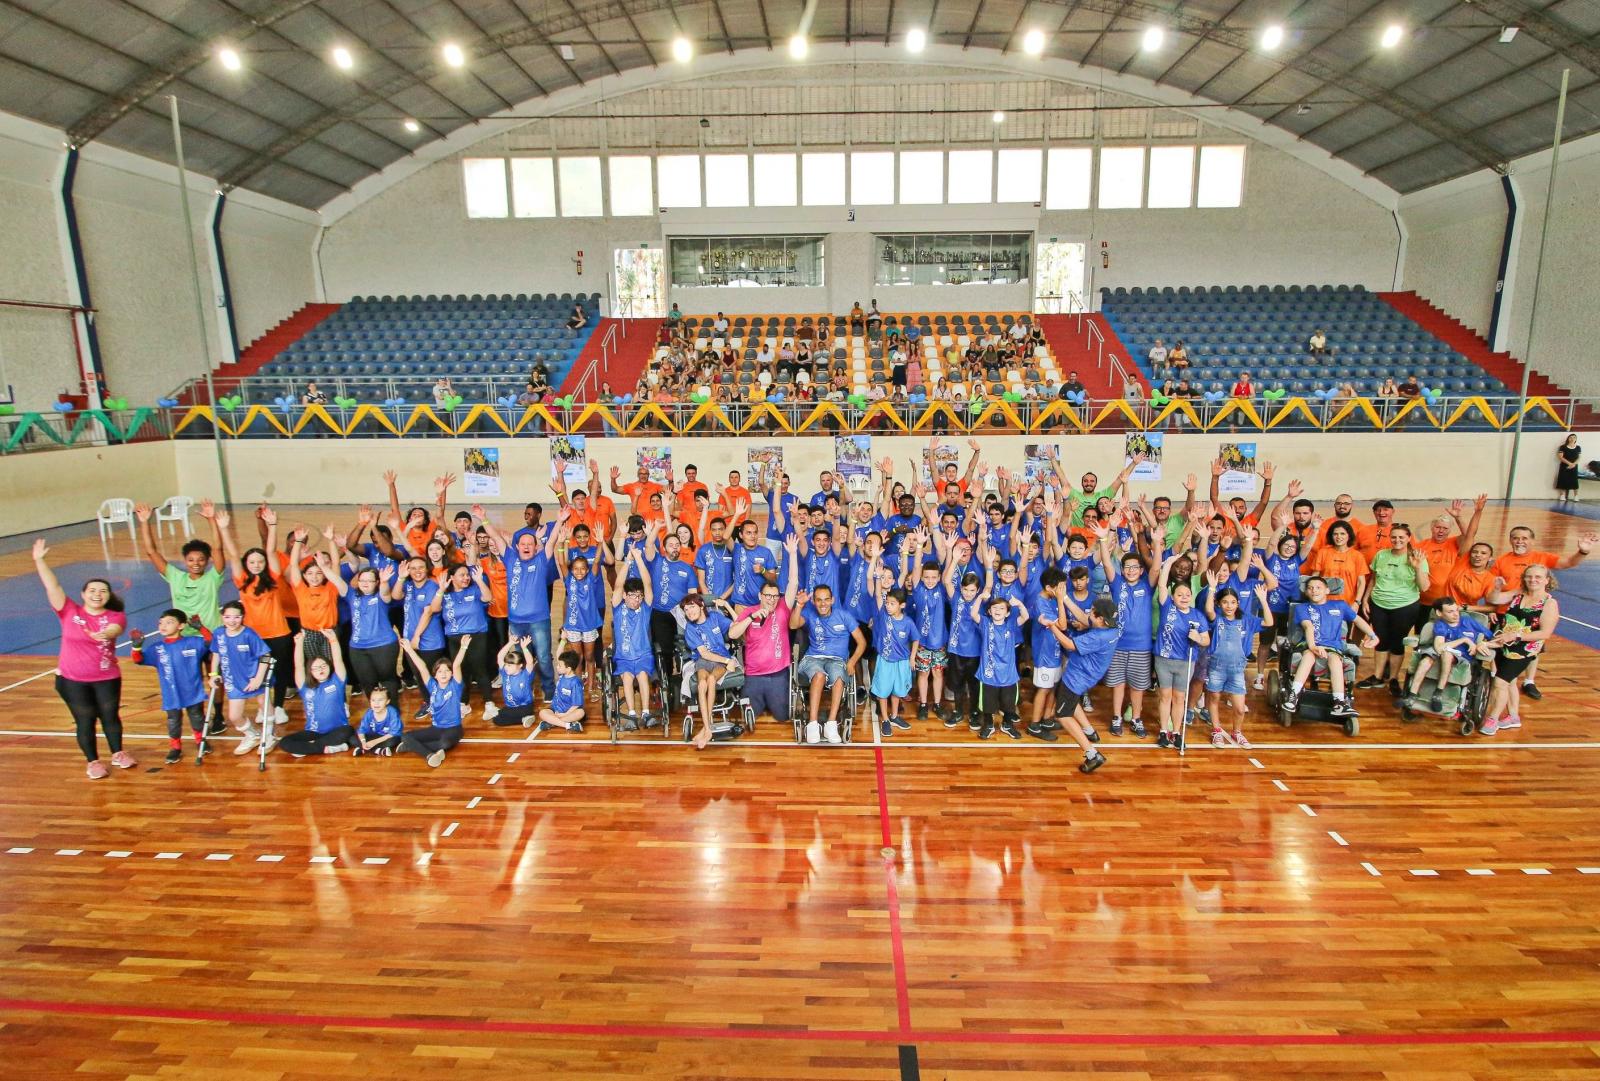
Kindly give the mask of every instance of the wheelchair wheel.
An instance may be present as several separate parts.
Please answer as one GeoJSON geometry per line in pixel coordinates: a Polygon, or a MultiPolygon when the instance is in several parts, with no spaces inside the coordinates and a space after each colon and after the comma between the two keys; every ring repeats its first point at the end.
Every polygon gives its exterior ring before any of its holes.
{"type": "Polygon", "coordinates": [[[1358,735],[1359,731],[1359,720],[1355,717],[1350,717],[1345,719],[1343,724],[1344,732],[1347,737],[1354,737],[1358,735]]]}
{"type": "Polygon", "coordinates": [[[1413,722],[1417,719],[1418,713],[1405,704],[1403,699],[1399,707],[1399,713],[1402,720],[1406,722],[1413,722]]]}
{"type": "Polygon", "coordinates": [[[1265,694],[1269,705],[1274,709],[1278,709],[1282,699],[1282,675],[1275,669],[1268,672],[1266,678],[1265,694]]]}
{"type": "Polygon", "coordinates": [[[756,714],[752,706],[746,701],[743,707],[743,724],[746,734],[752,734],[756,726],[756,714]]]}
{"type": "Polygon", "coordinates": [[[1474,734],[1476,730],[1476,723],[1470,719],[1464,718],[1460,721],[1459,730],[1461,736],[1470,736],[1474,734]]]}

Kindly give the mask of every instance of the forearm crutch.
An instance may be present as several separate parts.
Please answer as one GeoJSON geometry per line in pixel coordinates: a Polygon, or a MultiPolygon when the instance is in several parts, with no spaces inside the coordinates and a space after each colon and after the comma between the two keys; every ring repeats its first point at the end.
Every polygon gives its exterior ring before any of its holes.
{"type": "Polygon", "coordinates": [[[273,727],[277,710],[272,706],[275,669],[275,661],[269,657],[267,661],[267,668],[263,688],[263,708],[260,715],[262,729],[258,746],[258,772],[264,772],[266,768],[266,758],[273,741],[273,727]]]}

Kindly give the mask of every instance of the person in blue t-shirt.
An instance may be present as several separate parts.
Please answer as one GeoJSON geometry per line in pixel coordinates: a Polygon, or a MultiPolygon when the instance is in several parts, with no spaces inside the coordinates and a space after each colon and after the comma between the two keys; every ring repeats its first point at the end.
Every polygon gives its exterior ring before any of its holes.
{"type": "Polygon", "coordinates": [[[349,644],[353,686],[357,693],[366,693],[380,684],[387,689],[391,701],[397,701],[399,696],[398,664],[400,655],[397,636],[391,620],[390,586],[395,573],[392,566],[377,567],[369,566],[358,571],[346,596],[350,613],[351,631],[349,644]]]}
{"type": "Polygon", "coordinates": [[[200,752],[205,738],[205,704],[209,697],[207,689],[207,664],[211,654],[209,639],[201,633],[184,634],[191,625],[191,618],[178,608],[164,611],[158,622],[158,637],[148,638],[138,629],[129,633],[132,646],[131,661],[156,669],[163,709],[166,713],[169,747],[166,764],[174,764],[182,758],[182,719],[187,714],[197,747],[200,752]]]}
{"type": "MultiPolygon", "coordinates": [[[[406,730],[401,739],[400,750],[423,756],[431,769],[443,765],[448,751],[459,743],[463,736],[463,690],[462,674],[463,660],[470,648],[473,635],[463,635],[452,660],[441,658],[435,661],[424,686],[428,699],[428,709],[431,722],[428,728],[406,730]]],[[[419,669],[423,668],[422,659],[406,640],[402,640],[402,647],[419,669]]]]}
{"type": "MultiPolygon", "coordinates": [[[[601,600],[605,591],[605,584],[593,559],[569,547],[562,548],[558,537],[557,570],[564,589],[564,610],[560,637],[580,658],[579,675],[587,681],[596,673],[595,655],[603,629],[604,615],[601,600]]],[[[572,532],[564,521],[561,527],[561,537],[568,537],[572,532]]]]}
{"type": "Polygon", "coordinates": [[[496,665],[499,675],[502,703],[500,710],[492,720],[493,725],[503,727],[518,725],[528,729],[535,723],[533,682],[535,671],[531,637],[524,637],[506,642],[497,655],[496,665]]]}
{"type": "Polygon", "coordinates": [[[1084,704],[1089,691],[1103,679],[1112,662],[1120,633],[1116,623],[1118,605],[1110,596],[1099,596],[1091,604],[1084,629],[1068,634],[1061,621],[1051,625],[1050,630],[1063,652],[1062,678],[1057,690],[1055,720],[1029,727],[1029,734],[1053,743],[1057,727],[1065,731],[1082,750],[1084,758],[1078,769],[1088,775],[1105,764],[1105,758],[1095,746],[1100,738],[1087,719],[1084,704]]]}
{"type": "MultiPolygon", "coordinates": [[[[651,713],[651,677],[657,672],[650,637],[651,611],[645,601],[651,590],[650,572],[641,547],[618,561],[619,571],[611,599],[613,634],[613,675],[621,682],[624,704],[621,726],[624,731],[635,731],[642,722],[647,728],[666,723],[666,716],[656,720],[651,713]]],[[[755,528],[753,523],[746,523],[751,530],[755,528]]]]}
{"type": "Polygon", "coordinates": [[[1108,530],[1100,539],[1100,557],[1107,577],[1109,594],[1117,606],[1115,625],[1118,629],[1117,645],[1105,679],[1112,692],[1112,716],[1109,726],[1112,736],[1120,736],[1126,723],[1136,738],[1146,738],[1146,730],[1142,715],[1145,694],[1152,687],[1154,624],[1153,598],[1155,590],[1152,574],[1141,556],[1135,552],[1124,552],[1119,557],[1114,546],[1114,533],[1108,530]]]}
{"type": "Polygon", "coordinates": [[[585,697],[584,682],[577,673],[580,659],[574,651],[568,650],[561,653],[556,659],[557,680],[555,693],[538,714],[539,722],[533,736],[559,728],[571,733],[582,733],[585,713],[585,697]]]}
{"type": "Polygon", "coordinates": [[[344,753],[357,738],[350,724],[347,697],[347,675],[342,655],[330,632],[312,629],[296,635],[295,666],[296,684],[305,714],[305,729],[283,736],[278,742],[278,749],[294,758],[344,753]],[[306,658],[308,644],[314,654],[308,662],[306,658]],[[318,636],[326,640],[319,645],[315,640],[318,636]]]}
{"type": "MultiPolygon", "coordinates": [[[[787,473],[779,471],[774,474],[764,474],[761,486],[767,493],[769,515],[766,530],[766,547],[775,564],[781,555],[783,539],[795,532],[795,514],[798,498],[790,490],[790,478],[787,473]]],[[[754,599],[747,601],[736,600],[736,604],[756,603],[754,599]]]]}
{"type": "Polygon", "coordinates": [[[222,626],[212,639],[211,648],[217,662],[212,678],[224,691],[228,721],[242,734],[235,755],[245,755],[257,747],[271,713],[271,706],[264,696],[264,685],[272,663],[270,648],[254,630],[244,625],[245,614],[241,601],[225,602],[221,609],[222,626]],[[260,699],[257,722],[254,726],[246,718],[246,704],[252,699],[260,699]]]}
{"type": "Polygon", "coordinates": [[[1021,740],[1019,724],[1017,650],[1022,640],[1022,627],[1030,617],[1023,600],[1017,594],[1007,598],[998,594],[980,597],[970,608],[972,619],[978,623],[980,636],[979,677],[981,685],[979,713],[982,719],[979,735],[982,740],[991,738],[995,729],[991,719],[997,711],[1001,716],[1000,730],[1012,739],[1021,740]]]}
{"type": "Polygon", "coordinates": [[[1037,577],[1038,588],[1028,599],[1031,632],[1030,647],[1034,693],[1028,731],[1034,734],[1046,720],[1045,715],[1048,703],[1059,696],[1059,684],[1063,659],[1059,636],[1054,633],[1058,620],[1062,631],[1071,631],[1071,618],[1065,576],[1057,567],[1048,567],[1037,577]]]}
{"type": "Polygon", "coordinates": [[[1243,731],[1244,718],[1248,711],[1245,696],[1245,669],[1261,627],[1271,623],[1274,618],[1267,605],[1268,585],[1260,577],[1253,578],[1255,604],[1249,608],[1244,606],[1236,589],[1224,584],[1219,569],[1207,573],[1209,586],[1204,609],[1210,622],[1210,640],[1205,681],[1212,727],[1211,739],[1213,746],[1223,748],[1234,745],[1247,750],[1251,746],[1243,731]],[[1221,723],[1223,694],[1229,697],[1235,717],[1232,743],[1221,723]]]}
{"type": "Polygon", "coordinates": [[[905,615],[907,596],[903,589],[893,585],[893,578],[873,573],[878,610],[874,618],[873,639],[877,652],[870,692],[879,704],[880,715],[879,730],[882,737],[890,737],[895,729],[908,730],[911,725],[900,716],[903,700],[911,689],[911,655],[916,629],[911,619],[905,615]]]}
{"type": "MultiPolygon", "coordinates": [[[[499,710],[493,699],[487,610],[492,594],[481,567],[475,562],[453,566],[442,591],[433,601],[435,617],[442,616],[447,648],[452,653],[464,656],[463,670],[465,677],[464,688],[476,683],[484,704],[484,719],[490,722],[499,710]]],[[[548,603],[546,599],[544,626],[548,629],[548,603]]]]}
{"type": "Polygon", "coordinates": [[[1313,673],[1326,674],[1334,701],[1330,711],[1333,715],[1346,716],[1356,713],[1345,680],[1344,659],[1353,648],[1345,641],[1351,625],[1365,635],[1362,645],[1367,649],[1376,646],[1378,639],[1370,624],[1343,600],[1328,600],[1329,588],[1325,579],[1318,575],[1304,580],[1303,587],[1308,601],[1294,606],[1293,619],[1304,633],[1305,647],[1293,677],[1292,685],[1282,702],[1284,709],[1292,714],[1297,708],[1299,695],[1313,673]]]}
{"type": "Polygon", "coordinates": [[[803,736],[807,744],[842,743],[838,720],[847,673],[853,674],[867,646],[856,617],[837,601],[833,588],[823,584],[810,594],[809,599],[790,613],[790,629],[807,629],[807,646],[797,672],[799,684],[807,689],[809,712],[803,736]],[[822,695],[829,687],[832,691],[825,725],[820,721],[822,695]]]}
{"type": "MultiPolygon", "coordinates": [[[[399,601],[403,610],[402,637],[412,648],[405,651],[408,656],[415,653],[423,662],[414,668],[414,677],[417,687],[425,683],[432,665],[444,655],[445,644],[442,621],[434,617],[434,603],[440,592],[439,584],[431,577],[431,566],[424,556],[414,556],[405,563],[405,576],[389,589],[390,602],[399,601]]],[[[418,721],[426,716],[426,705],[417,716],[418,721]]]]}
{"type": "Polygon", "coordinates": [[[387,689],[381,685],[373,688],[368,697],[368,706],[361,719],[355,734],[355,745],[350,749],[353,755],[391,756],[399,747],[403,731],[403,722],[398,708],[391,703],[387,689]]]}
{"type": "MultiPolygon", "coordinates": [[[[981,648],[981,631],[971,609],[982,591],[982,579],[975,573],[961,571],[954,563],[946,568],[944,586],[950,601],[950,631],[947,646],[946,681],[953,693],[953,708],[945,719],[945,728],[957,728],[964,720],[973,732],[981,731],[983,721],[979,716],[980,688],[978,677],[978,665],[981,648]]],[[[986,574],[992,578],[992,570],[986,574]]]]}
{"type": "Polygon", "coordinates": [[[911,659],[917,694],[917,720],[927,720],[930,709],[942,714],[945,672],[948,661],[947,649],[949,640],[949,599],[943,584],[941,566],[937,560],[924,557],[928,550],[929,537],[919,532],[909,553],[903,582],[908,592],[910,615],[916,627],[916,643],[911,659]]]}
{"type": "Polygon", "coordinates": [[[649,598],[651,609],[651,638],[657,653],[663,657],[677,656],[679,631],[678,616],[679,606],[690,593],[695,591],[696,579],[694,565],[681,559],[684,546],[675,532],[667,533],[665,520],[652,522],[648,528],[644,554],[650,565],[652,588],[649,598]]]}
{"type": "Polygon", "coordinates": [[[733,571],[732,602],[736,607],[758,604],[762,585],[771,582],[775,583],[780,560],[770,549],[759,544],[757,538],[759,526],[753,521],[748,520],[740,525],[739,540],[733,550],[733,571]]]}
{"type": "Polygon", "coordinates": [[[714,600],[731,601],[734,581],[733,568],[734,557],[733,543],[727,534],[727,520],[722,514],[715,514],[708,520],[708,537],[695,552],[695,563],[698,591],[714,600]]]}
{"type": "Polygon", "coordinates": [[[1277,531],[1267,545],[1267,553],[1262,562],[1265,573],[1270,575],[1264,608],[1274,616],[1271,624],[1263,624],[1256,654],[1256,671],[1253,689],[1264,690],[1266,666],[1276,658],[1271,646],[1277,639],[1286,635],[1292,630],[1291,605],[1298,600],[1300,593],[1300,577],[1303,560],[1300,541],[1287,527],[1277,531]]]}
{"type": "Polygon", "coordinates": [[[1172,747],[1182,752],[1185,748],[1185,726],[1189,705],[1190,685],[1203,649],[1210,643],[1203,613],[1193,607],[1194,590],[1186,578],[1170,584],[1174,566],[1183,558],[1174,553],[1163,562],[1157,582],[1156,598],[1160,611],[1154,645],[1156,677],[1160,686],[1158,747],[1172,747]]]}
{"type": "MultiPolygon", "coordinates": [[[[492,549],[505,564],[509,638],[531,637],[542,689],[547,699],[554,691],[553,646],[550,605],[553,586],[557,573],[555,554],[558,532],[553,523],[545,529],[542,544],[534,532],[520,530],[510,544],[497,527],[485,519],[484,526],[489,535],[492,549]]],[[[488,671],[491,654],[486,640],[480,656],[468,659],[480,661],[483,672],[488,671]]],[[[468,667],[469,676],[477,673],[475,668],[468,667]]]]}
{"type": "Polygon", "coordinates": [[[1454,664],[1470,662],[1474,656],[1487,662],[1493,658],[1493,649],[1481,644],[1493,635],[1488,627],[1472,616],[1463,614],[1459,604],[1453,597],[1445,597],[1433,604],[1431,627],[1432,645],[1417,650],[1417,666],[1410,683],[1409,693],[1412,698],[1419,698],[1436,659],[1439,667],[1433,692],[1426,707],[1435,714],[1443,711],[1441,690],[1448,683],[1454,664]]]}
{"type": "MultiPolygon", "coordinates": [[[[720,684],[729,673],[737,669],[738,665],[729,643],[728,632],[733,621],[728,614],[709,605],[701,594],[691,593],[682,602],[685,621],[683,632],[695,676],[696,698],[701,723],[693,738],[696,749],[704,749],[712,740],[711,719],[720,684]]],[[[792,555],[796,545],[796,537],[792,534],[783,542],[792,555]]]]}

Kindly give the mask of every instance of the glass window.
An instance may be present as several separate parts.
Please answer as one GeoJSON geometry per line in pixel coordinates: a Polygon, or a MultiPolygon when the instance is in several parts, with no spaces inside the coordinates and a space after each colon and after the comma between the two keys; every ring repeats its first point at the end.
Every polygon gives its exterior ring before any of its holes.
{"type": "Polygon", "coordinates": [[[698,155],[668,155],[657,158],[657,176],[660,206],[670,208],[701,207],[700,162],[698,155]]]}
{"type": "Polygon", "coordinates": [[[754,205],[763,207],[782,206],[795,206],[797,202],[797,156],[792,153],[770,153],[754,155],[754,205]]]}
{"type": "Polygon", "coordinates": [[[1092,164],[1092,150],[1088,148],[1052,148],[1048,151],[1047,165],[1046,208],[1054,210],[1084,210],[1090,207],[1092,164]]]}
{"type": "Polygon", "coordinates": [[[515,216],[521,218],[547,218],[556,216],[556,199],[553,161],[548,158],[511,158],[510,162],[512,195],[515,216]]]}
{"type": "Polygon", "coordinates": [[[1041,172],[1043,161],[1043,151],[1039,149],[1004,149],[999,151],[997,202],[1037,203],[1041,197],[1041,172]]]}
{"type": "Polygon", "coordinates": [[[1145,147],[1103,147],[1100,152],[1097,206],[1102,209],[1121,209],[1140,208],[1143,199],[1145,147]]]}
{"type": "Polygon", "coordinates": [[[1151,208],[1189,208],[1192,202],[1195,148],[1191,146],[1159,146],[1151,148],[1147,205],[1151,208]]]}
{"type": "Polygon", "coordinates": [[[668,242],[671,282],[674,286],[697,287],[774,287],[823,285],[824,238],[820,236],[767,236],[763,237],[673,237],[668,242]]]}
{"type": "Polygon", "coordinates": [[[557,170],[560,188],[562,217],[597,217],[603,214],[600,160],[596,157],[559,158],[557,170]]]}
{"type": "Polygon", "coordinates": [[[992,201],[994,153],[989,150],[958,150],[949,152],[948,202],[954,204],[988,203],[992,201]]]}
{"type": "Polygon", "coordinates": [[[802,191],[804,206],[843,205],[845,201],[845,155],[841,153],[804,153],[802,157],[802,191]]]}
{"type": "Polygon", "coordinates": [[[876,284],[882,286],[905,285],[1014,284],[1028,280],[1032,233],[999,234],[975,234],[908,234],[876,236],[876,284]]]}
{"type": "MultiPolygon", "coordinates": [[[[942,203],[944,198],[944,154],[939,151],[900,152],[899,171],[899,203],[915,205],[942,203]]],[[[864,201],[857,197],[856,202],[864,201]]]]}
{"type": "Polygon", "coordinates": [[[654,214],[655,207],[651,179],[651,158],[644,156],[611,157],[608,162],[610,199],[610,208],[612,216],[641,216],[654,214]]]}
{"type": "Polygon", "coordinates": [[[1200,160],[1197,207],[1240,207],[1242,199],[1242,187],[1245,153],[1245,146],[1202,146],[1200,160]]]}
{"type": "Polygon", "coordinates": [[[471,218],[503,218],[508,216],[508,198],[506,180],[506,160],[501,158],[463,158],[463,170],[467,216],[471,218]]]}
{"type": "Polygon", "coordinates": [[[893,152],[851,152],[850,157],[850,201],[857,205],[886,205],[895,203],[895,156],[893,152]]]}
{"type": "Polygon", "coordinates": [[[750,206],[749,185],[749,158],[745,155],[734,155],[723,154],[705,156],[705,204],[709,207],[746,207],[750,206]]]}

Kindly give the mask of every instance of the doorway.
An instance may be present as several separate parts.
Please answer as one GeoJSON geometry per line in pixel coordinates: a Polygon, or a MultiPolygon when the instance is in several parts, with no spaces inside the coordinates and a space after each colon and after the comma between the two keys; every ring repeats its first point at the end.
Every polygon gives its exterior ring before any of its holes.
{"type": "Polygon", "coordinates": [[[1085,279],[1086,244],[1082,242],[1063,242],[1053,240],[1039,242],[1038,250],[1034,312],[1038,314],[1063,314],[1075,311],[1074,305],[1082,302],[1085,279]]]}
{"type": "Polygon", "coordinates": [[[615,249],[614,254],[614,309],[611,315],[629,318],[662,318],[666,313],[665,259],[663,250],[656,248],[638,248],[634,249],[615,249]]]}

